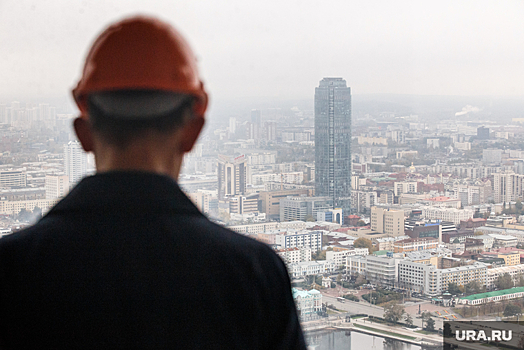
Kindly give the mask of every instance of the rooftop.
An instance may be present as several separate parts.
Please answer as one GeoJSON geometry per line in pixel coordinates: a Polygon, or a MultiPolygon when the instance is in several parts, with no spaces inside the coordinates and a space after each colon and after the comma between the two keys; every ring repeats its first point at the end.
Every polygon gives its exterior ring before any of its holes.
{"type": "Polygon", "coordinates": [[[475,300],[492,297],[496,296],[500,296],[517,293],[522,292],[524,292],[524,287],[514,287],[514,288],[496,291],[484,293],[475,294],[459,299],[471,300],[475,300]]]}

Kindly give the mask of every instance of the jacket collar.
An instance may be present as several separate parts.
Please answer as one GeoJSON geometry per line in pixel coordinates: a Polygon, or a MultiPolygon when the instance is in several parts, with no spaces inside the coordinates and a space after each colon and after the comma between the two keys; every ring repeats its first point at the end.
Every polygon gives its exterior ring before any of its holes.
{"type": "Polygon", "coordinates": [[[165,212],[202,215],[196,207],[181,190],[176,182],[170,177],[153,173],[135,171],[115,171],[98,174],[84,178],[73,188],[69,194],[50,210],[49,215],[64,211],[98,211],[110,211],[121,210],[125,212],[165,212]]]}

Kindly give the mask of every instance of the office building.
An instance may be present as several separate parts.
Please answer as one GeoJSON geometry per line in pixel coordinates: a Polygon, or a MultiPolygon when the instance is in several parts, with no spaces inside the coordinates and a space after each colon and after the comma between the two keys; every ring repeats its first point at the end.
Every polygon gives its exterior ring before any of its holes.
{"type": "Polygon", "coordinates": [[[351,191],[351,89],[346,85],[346,81],[341,78],[324,78],[315,90],[315,187],[317,196],[326,196],[332,198],[334,206],[341,207],[349,213],[351,191]]]}
{"type": "Polygon", "coordinates": [[[371,229],[376,232],[381,233],[387,234],[393,236],[400,236],[404,235],[404,210],[396,210],[387,208],[373,207],[371,209],[371,229]]]}
{"type": "Polygon", "coordinates": [[[243,155],[236,157],[230,157],[222,155],[218,155],[218,194],[219,200],[225,199],[225,197],[245,194],[247,181],[247,158],[243,155]]]}
{"type": "Polygon", "coordinates": [[[76,141],[71,141],[66,145],[64,147],[64,158],[65,172],[69,179],[70,184],[75,184],[87,174],[87,155],[82,148],[80,142],[76,141]]]}
{"type": "Polygon", "coordinates": [[[289,196],[306,196],[310,194],[310,191],[306,189],[297,189],[293,190],[269,191],[261,191],[259,196],[260,202],[260,211],[267,214],[268,219],[273,220],[280,218],[280,200],[289,196]]]}
{"type": "Polygon", "coordinates": [[[237,195],[239,196],[233,196],[228,199],[230,199],[229,203],[230,207],[230,213],[241,214],[254,213],[258,213],[258,194],[252,194],[248,196],[237,195]]]}
{"type": "Polygon", "coordinates": [[[314,221],[317,217],[317,213],[329,210],[333,208],[332,199],[327,197],[303,197],[289,196],[280,200],[280,221],[294,221],[298,220],[303,221],[309,220],[314,221]]]}
{"type": "Polygon", "coordinates": [[[26,187],[27,176],[25,168],[18,170],[10,170],[0,171],[0,187],[10,188],[17,187],[26,187]]]}

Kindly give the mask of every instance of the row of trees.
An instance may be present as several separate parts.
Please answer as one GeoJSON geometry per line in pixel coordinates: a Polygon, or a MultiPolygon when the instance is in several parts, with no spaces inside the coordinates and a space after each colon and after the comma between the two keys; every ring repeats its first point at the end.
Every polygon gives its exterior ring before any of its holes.
{"type": "MultiPolygon", "coordinates": [[[[387,322],[394,323],[399,323],[403,319],[408,326],[413,326],[413,319],[410,314],[406,314],[404,307],[396,301],[392,301],[387,303],[384,307],[384,318],[387,322]]],[[[435,321],[431,316],[429,312],[425,312],[422,315],[423,326],[425,322],[424,329],[428,331],[435,331],[435,321]]]]}

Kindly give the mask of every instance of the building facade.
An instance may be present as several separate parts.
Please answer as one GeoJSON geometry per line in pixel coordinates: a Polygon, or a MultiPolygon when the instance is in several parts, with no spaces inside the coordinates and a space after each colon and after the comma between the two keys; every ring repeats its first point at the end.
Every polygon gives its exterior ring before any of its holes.
{"type": "Polygon", "coordinates": [[[317,196],[326,196],[332,198],[334,206],[349,210],[351,191],[351,89],[346,85],[346,81],[341,78],[324,78],[315,90],[315,187],[317,196]]]}
{"type": "Polygon", "coordinates": [[[219,155],[218,160],[218,194],[219,200],[223,200],[228,196],[242,195],[246,193],[247,177],[247,158],[243,155],[234,158],[222,155],[219,155]]]}
{"type": "Polygon", "coordinates": [[[79,141],[71,141],[66,145],[64,147],[64,158],[65,172],[69,179],[70,184],[75,184],[87,174],[87,155],[84,151],[79,141]]]}

